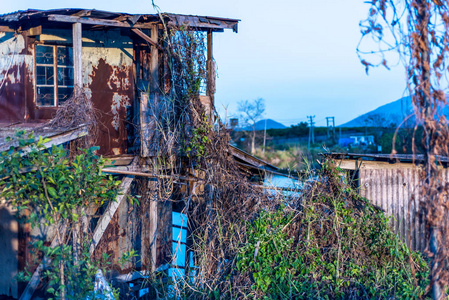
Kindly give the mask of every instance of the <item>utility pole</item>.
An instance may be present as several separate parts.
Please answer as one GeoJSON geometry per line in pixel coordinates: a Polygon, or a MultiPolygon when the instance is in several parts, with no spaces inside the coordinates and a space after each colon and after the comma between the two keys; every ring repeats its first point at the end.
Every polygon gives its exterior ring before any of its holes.
{"type": "Polygon", "coordinates": [[[327,133],[328,137],[330,137],[332,132],[332,136],[335,137],[335,117],[326,117],[327,127],[327,133]]]}
{"type": "Polygon", "coordinates": [[[309,134],[308,149],[310,149],[311,141],[313,145],[315,143],[314,138],[314,126],[315,122],[312,120],[315,118],[315,114],[314,116],[307,116],[307,117],[309,120],[310,127],[309,128],[309,134]]]}
{"type": "Polygon", "coordinates": [[[267,119],[265,119],[265,124],[264,133],[263,148],[263,153],[265,153],[266,141],[266,131],[267,123],[267,119]]]}

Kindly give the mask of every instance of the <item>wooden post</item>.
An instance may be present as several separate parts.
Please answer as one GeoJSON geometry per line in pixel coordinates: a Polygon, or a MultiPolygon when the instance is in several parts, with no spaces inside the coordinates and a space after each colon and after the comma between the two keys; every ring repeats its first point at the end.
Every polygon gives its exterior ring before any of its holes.
{"type": "Polygon", "coordinates": [[[82,24],[80,23],[74,23],[73,26],[73,50],[74,72],[74,88],[75,92],[76,92],[80,91],[83,85],[82,70],[82,24]]]}
{"type": "Polygon", "coordinates": [[[214,106],[215,84],[215,64],[213,60],[213,37],[211,29],[207,34],[207,80],[206,78],[207,83],[207,87],[206,94],[209,98],[210,104],[210,110],[211,114],[210,119],[212,125],[214,122],[214,106]]]}
{"type": "MultiPolygon", "coordinates": [[[[158,131],[159,111],[159,62],[158,58],[159,54],[158,47],[152,44],[151,49],[151,56],[149,64],[150,76],[150,85],[149,98],[142,92],[140,102],[141,113],[140,117],[141,123],[141,156],[143,157],[158,156],[160,147],[157,144],[158,138],[157,129],[158,131]]],[[[157,42],[158,38],[158,29],[157,25],[153,25],[151,31],[151,36],[152,40],[157,42]]]]}
{"type": "MultiPolygon", "coordinates": [[[[149,130],[152,131],[153,139],[152,148],[149,154],[154,157],[160,155],[159,135],[158,132],[160,119],[159,88],[159,51],[157,46],[153,45],[151,47],[150,68],[150,72],[151,76],[150,81],[150,103],[151,107],[150,116],[150,126],[149,130]]],[[[157,43],[159,38],[157,25],[153,25],[151,29],[151,39],[157,43]]]]}
{"type": "Polygon", "coordinates": [[[140,127],[141,149],[141,157],[148,157],[149,155],[149,138],[150,134],[149,125],[149,101],[148,94],[145,92],[141,92],[139,96],[140,100],[140,127]]]}
{"type": "Polygon", "coordinates": [[[152,272],[156,272],[157,268],[158,268],[157,263],[157,256],[158,222],[158,182],[156,178],[151,178],[148,182],[148,194],[150,206],[149,210],[150,234],[149,238],[150,244],[150,256],[151,268],[152,272]]]}

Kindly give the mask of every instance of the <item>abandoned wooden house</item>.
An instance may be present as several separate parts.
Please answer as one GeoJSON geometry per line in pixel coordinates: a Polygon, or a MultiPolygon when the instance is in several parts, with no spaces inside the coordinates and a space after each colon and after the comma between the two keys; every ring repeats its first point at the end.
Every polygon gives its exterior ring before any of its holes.
{"type": "MultiPolygon", "coordinates": [[[[124,194],[133,193],[137,176],[150,177],[151,170],[136,169],[132,164],[135,158],[146,159],[159,155],[145,137],[157,128],[151,127],[150,104],[164,99],[174,72],[169,67],[163,50],[165,46],[161,36],[167,28],[187,28],[192,31],[203,32],[207,40],[206,45],[207,76],[205,94],[199,97],[210,119],[214,117],[215,68],[212,50],[213,33],[229,29],[237,32],[239,20],[212,17],[170,14],[139,15],[80,9],[57,9],[45,11],[35,10],[20,11],[0,16],[0,152],[12,146],[3,139],[18,129],[24,129],[50,139],[46,146],[64,144],[89,134],[87,125],[81,125],[71,128],[57,128],[46,125],[77,89],[82,90],[92,102],[99,119],[97,144],[100,148],[99,153],[110,158],[115,164],[107,170],[122,180],[121,187],[124,194]]],[[[172,201],[152,201],[146,211],[135,209],[121,195],[106,207],[94,210],[93,243],[90,250],[94,258],[108,252],[115,262],[124,252],[134,248],[140,256],[134,265],[122,269],[117,267],[119,275],[128,274],[132,270],[165,270],[169,273],[182,273],[186,265],[190,263],[186,238],[187,227],[180,208],[172,201]],[[179,251],[183,252],[174,262],[170,260],[175,249],[175,242],[181,244],[179,251]]],[[[43,267],[38,266],[29,284],[19,284],[14,276],[30,262],[29,240],[38,234],[26,224],[18,223],[10,206],[0,201],[0,295],[24,299],[32,299],[34,290],[39,286],[39,273],[43,267]]],[[[231,148],[232,154],[239,165],[242,173],[254,178],[265,172],[276,168],[237,149],[231,148]]],[[[55,241],[51,236],[45,236],[47,242],[55,241]]]]}
{"type": "MultiPolygon", "coordinates": [[[[358,190],[361,196],[365,197],[373,204],[381,209],[388,215],[392,217],[390,220],[393,231],[399,235],[407,244],[412,250],[424,251],[426,246],[425,239],[425,226],[423,217],[420,211],[420,184],[421,186],[420,170],[423,159],[423,155],[399,154],[392,155],[386,154],[365,154],[343,153],[331,153],[325,155],[334,161],[336,165],[344,171],[348,179],[358,190]]],[[[439,167],[442,172],[442,179],[445,184],[449,181],[449,170],[447,167],[449,160],[447,157],[439,157],[440,166],[439,167]]]]}

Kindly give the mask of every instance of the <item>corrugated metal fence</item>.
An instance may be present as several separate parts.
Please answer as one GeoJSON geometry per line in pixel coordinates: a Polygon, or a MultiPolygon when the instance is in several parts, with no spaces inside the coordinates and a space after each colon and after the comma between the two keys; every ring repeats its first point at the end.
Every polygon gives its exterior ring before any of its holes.
{"type": "MultiPolygon", "coordinates": [[[[413,164],[393,164],[364,161],[359,170],[359,183],[360,193],[374,204],[382,208],[388,215],[392,216],[391,221],[392,229],[414,250],[424,251],[425,247],[425,227],[422,216],[419,211],[419,193],[421,182],[419,175],[419,168],[413,164]]],[[[448,169],[443,169],[442,181],[447,183],[448,177],[448,169]]]]}

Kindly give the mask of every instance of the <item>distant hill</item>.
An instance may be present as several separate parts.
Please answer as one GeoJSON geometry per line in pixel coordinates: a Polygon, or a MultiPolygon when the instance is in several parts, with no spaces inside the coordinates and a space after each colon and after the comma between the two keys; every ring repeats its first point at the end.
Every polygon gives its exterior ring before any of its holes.
{"type": "MultiPolygon", "coordinates": [[[[286,126],[282,124],[271,119],[266,119],[266,129],[282,129],[287,128],[286,126]]],[[[256,122],[255,126],[255,130],[264,130],[265,128],[265,119],[257,122],[256,122]]],[[[248,126],[240,129],[241,130],[247,131],[252,130],[252,126],[248,126]]]]}
{"type": "Polygon", "coordinates": [[[413,109],[410,97],[403,97],[403,98],[381,106],[376,109],[362,115],[344,124],[340,125],[340,127],[359,127],[370,126],[377,127],[396,126],[400,124],[405,118],[413,113],[413,109]]]}

